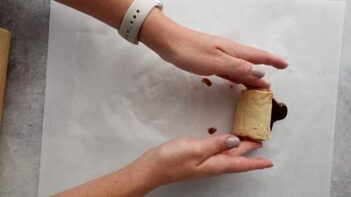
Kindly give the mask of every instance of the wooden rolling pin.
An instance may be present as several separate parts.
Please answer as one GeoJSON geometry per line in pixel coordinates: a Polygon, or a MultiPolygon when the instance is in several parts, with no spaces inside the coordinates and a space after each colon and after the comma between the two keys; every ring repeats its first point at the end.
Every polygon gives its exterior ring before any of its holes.
{"type": "Polygon", "coordinates": [[[9,31],[0,28],[0,125],[2,121],[3,108],[4,98],[6,82],[6,78],[8,63],[9,51],[10,45],[10,41],[11,35],[9,31]]]}

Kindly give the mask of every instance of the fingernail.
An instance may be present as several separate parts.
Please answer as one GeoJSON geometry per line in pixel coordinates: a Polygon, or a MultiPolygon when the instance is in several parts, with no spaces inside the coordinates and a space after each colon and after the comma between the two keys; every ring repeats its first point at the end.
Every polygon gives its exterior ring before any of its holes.
{"type": "Polygon", "coordinates": [[[288,67],[289,66],[289,62],[288,64],[285,60],[282,59],[282,61],[284,64],[284,68],[288,67]]]}
{"type": "Polygon", "coordinates": [[[272,168],[274,166],[272,162],[271,164],[266,167],[267,168],[272,168]]]}
{"type": "Polygon", "coordinates": [[[263,78],[265,76],[265,72],[260,70],[257,68],[253,67],[252,70],[252,75],[258,78],[263,78]]]}
{"type": "Polygon", "coordinates": [[[271,87],[271,83],[268,81],[266,81],[267,84],[269,88],[271,87]]]}
{"type": "Polygon", "coordinates": [[[234,136],[230,137],[227,139],[227,148],[230,149],[238,147],[240,144],[240,139],[238,137],[234,136]]]}

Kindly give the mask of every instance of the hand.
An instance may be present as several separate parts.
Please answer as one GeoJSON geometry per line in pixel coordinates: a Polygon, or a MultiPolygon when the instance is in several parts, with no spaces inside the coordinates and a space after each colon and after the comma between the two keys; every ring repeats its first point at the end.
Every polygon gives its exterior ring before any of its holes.
{"type": "Polygon", "coordinates": [[[155,188],[162,185],[185,180],[196,179],[206,177],[215,176],[227,173],[235,173],[267,168],[272,167],[272,162],[263,158],[249,158],[241,155],[262,147],[261,143],[249,141],[242,141],[241,144],[237,137],[227,134],[221,134],[208,137],[204,139],[184,138],[179,138],[168,142],[148,151],[141,157],[130,165],[135,169],[132,171],[141,171],[137,169],[147,169],[149,175],[138,179],[145,179],[153,184],[150,188],[155,188]]]}
{"type": "Polygon", "coordinates": [[[268,52],[239,44],[229,40],[188,29],[176,24],[172,21],[164,16],[158,9],[155,9],[146,20],[143,26],[140,37],[141,41],[143,42],[157,53],[166,61],[171,63],[180,68],[195,74],[203,75],[207,76],[216,75],[236,83],[240,83],[250,87],[269,89],[270,84],[261,78],[266,74],[258,69],[256,64],[264,64],[273,66],[279,69],[287,68],[288,64],[284,60],[268,52]]]}
{"type": "Polygon", "coordinates": [[[165,143],[144,153],[141,157],[123,168],[115,172],[84,184],[55,195],[59,197],[72,196],[116,196],[120,197],[139,196],[143,196],[147,193],[156,188],[163,185],[179,181],[219,175],[229,173],[241,172],[272,167],[272,162],[263,158],[250,158],[242,156],[244,154],[261,147],[260,143],[248,141],[240,141],[237,137],[227,134],[209,136],[205,139],[183,138],[179,138],[165,143]]]}

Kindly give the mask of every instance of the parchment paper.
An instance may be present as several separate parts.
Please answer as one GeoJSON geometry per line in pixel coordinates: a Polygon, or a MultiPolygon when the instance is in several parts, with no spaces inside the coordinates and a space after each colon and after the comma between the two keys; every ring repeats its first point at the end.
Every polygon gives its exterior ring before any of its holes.
{"type": "MultiPolygon", "coordinates": [[[[47,196],[118,169],[136,158],[146,150],[175,137],[184,136],[205,137],[209,127],[215,127],[221,131],[230,131],[232,127],[235,101],[241,87],[237,86],[231,90],[230,83],[212,76],[213,87],[208,87],[201,83],[201,77],[184,72],[163,61],[154,53],[142,45],[136,47],[122,40],[113,29],[85,15],[53,2],[51,12],[46,99],[40,173],[39,196],[47,196]]],[[[277,99],[286,103],[290,109],[287,119],[274,125],[272,139],[254,154],[270,158],[276,166],[267,170],[218,177],[169,185],[152,192],[147,196],[218,196],[263,197],[278,196],[291,197],[302,196],[321,197],[330,195],[331,163],[334,129],[338,72],[344,10],[344,2],[263,1],[225,0],[220,1],[202,0],[165,0],[165,12],[176,21],[189,27],[221,36],[246,44],[265,49],[283,56],[291,64],[287,70],[279,71],[267,68],[268,78],[273,84],[272,89],[277,99]]]]}

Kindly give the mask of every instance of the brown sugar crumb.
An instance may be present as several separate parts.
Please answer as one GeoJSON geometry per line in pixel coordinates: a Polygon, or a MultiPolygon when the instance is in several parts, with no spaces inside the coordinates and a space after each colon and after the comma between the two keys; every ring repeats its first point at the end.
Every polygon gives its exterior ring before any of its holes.
{"type": "Polygon", "coordinates": [[[212,82],[207,78],[203,78],[201,81],[201,82],[210,87],[211,85],[212,87],[212,82]]]}
{"type": "Polygon", "coordinates": [[[217,129],[213,127],[208,129],[208,133],[211,135],[215,133],[217,130],[217,129]]]}

